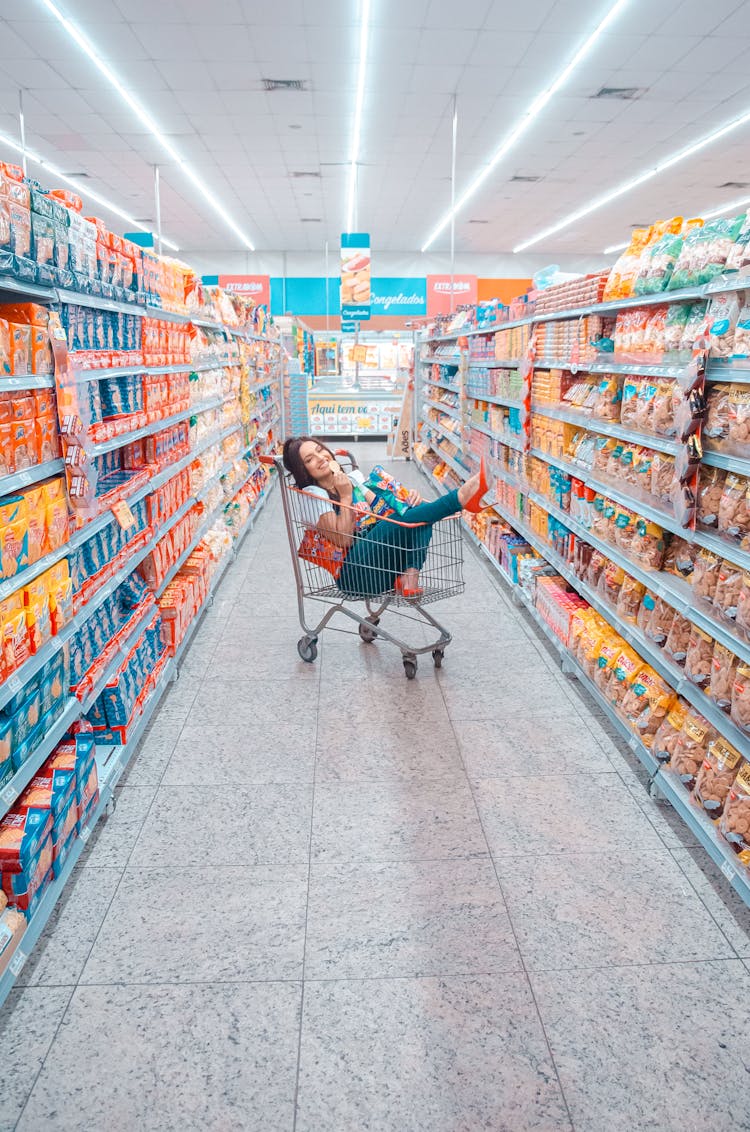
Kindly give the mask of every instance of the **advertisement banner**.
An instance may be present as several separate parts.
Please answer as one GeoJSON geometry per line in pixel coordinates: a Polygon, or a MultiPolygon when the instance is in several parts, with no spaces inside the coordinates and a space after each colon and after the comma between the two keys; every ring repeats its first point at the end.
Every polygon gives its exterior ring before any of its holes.
{"type": "Polygon", "coordinates": [[[448,314],[459,306],[477,303],[477,277],[473,275],[455,275],[453,279],[453,300],[451,304],[451,275],[427,275],[427,316],[432,317],[439,314],[448,314]]]}
{"type": "Polygon", "coordinates": [[[371,302],[371,317],[382,316],[395,316],[400,317],[425,316],[427,312],[426,289],[426,278],[409,278],[384,277],[372,279],[371,302]]]}
{"type": "Polygon", "coordinates": [[[316,394],[311,392],[309,397],[310,435],[354,435],[387,434],[393,431],[401,409],[397,392],[392,399],[386,398],[368,400],[365,395],[348,397],[335,394],[316,394]]]}
{"type": "Polygon", "coordinates": [[[219,286],[229,291],[239,293],[254,300],[256,304],[269,307],[271,299],[270,284],[270,275],[219,275],[218,280],[219,286]]]}
{"type": "Polygon", "coordinates": [[[363,321],[370,318],[371,282],[371,269],[370,238],[368,233],[343,233],[341,239],[341,315],[342,319],[363,321]]]}

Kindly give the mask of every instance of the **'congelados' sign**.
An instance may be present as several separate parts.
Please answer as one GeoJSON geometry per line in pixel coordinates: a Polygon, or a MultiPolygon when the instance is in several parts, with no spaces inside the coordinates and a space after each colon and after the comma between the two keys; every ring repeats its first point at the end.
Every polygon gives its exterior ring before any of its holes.
{"type": "Polygon", "coordinates": [[[372,288],[370,302],[372,316],[394,315],[399,316],[424,316],[426,312],[426,280],[410,278],[377,278],[372,279],[372,288]]]}

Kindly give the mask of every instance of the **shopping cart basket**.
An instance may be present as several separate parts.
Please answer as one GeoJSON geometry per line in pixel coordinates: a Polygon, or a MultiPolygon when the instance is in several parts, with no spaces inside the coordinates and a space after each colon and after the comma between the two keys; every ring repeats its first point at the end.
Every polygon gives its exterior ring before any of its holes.
{"type": "MultiPolygon", "coordinates": [[[[406,677],[412,680],[417,672],[417,656],[431,652],[435,667],[441,667],[445,649],[452,639],[450,633],[424,608],[431,603],[463,593],[463,545],[459,516],[444,519],[432,525],[407,523],[390,517],[380,517],[375,521],[392,525],[393,536],[368,547],[368,564],[358,570],[364,592],[343,592],[337,579],[345,556],[351,554],[357,542],[367,539],[368,530],[354,533],[352,546],[342,551],[325,539],[311,522],[311,509],[306,503],[306,493],[295,486],[292,477],[286,472],[280,455],[266,459],[274,463],[279,473],[282,501],[297,589],[300,622],[305,634],[298,642],[299,656],[310,664],[317,658],[317,639],[337,613],[357,622],[360,639],[369,644],[381,637],[401,650],[406,677]],[[438,633],[437,639],[426,645],[409,644],[383,626],[380,620],[387,611],[406,623],[427,624],[438,633]],[[419,592],[408,597],[394,587],[394,579],[405,554],[419,544],[425,560],[419,569],[419,592]],[[314,628],[307,622],[305,601],[321,603],[329,607],[314,628]],[[366,614],[358,613],[352,604],[364,602],[366,614]]],[[[339,450],[335,455],[345,471],[356,470],[357,464],[351,453],[339,450]]]]}

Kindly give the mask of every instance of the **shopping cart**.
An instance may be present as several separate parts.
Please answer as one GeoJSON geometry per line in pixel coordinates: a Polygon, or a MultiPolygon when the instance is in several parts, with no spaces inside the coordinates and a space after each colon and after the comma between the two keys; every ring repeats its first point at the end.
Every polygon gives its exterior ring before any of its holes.
{"type": "MultiPolygon", "coordinates": [[[[369,645],[379,637],[400,649],[407,678],[412,680],[417,672],[417,656],[431,652],[435,667],[441,667],[445,649],[452,639],[450,633],[424,607],[435,602],[463,592],[463,543],[458,515],[431,525],[405,523],[390,517],[378,517],[376,522],[391,524],[394,536],[368,548],[368,563],[360,577],[364,574],[363,592],[343,592],[338,579],[344,557],[352,553],[355,543],[367,539],[368,530],[355,534],[353,545],[346,550],[341,550],[325,539],[311,522],[311,509],[306,503],[307,493],[297,488],[279,456],[265,458],[278,468],[284,513],[297,589],[300,623],[305,633],[298,643],[299,656],[310,664],[317,658],[317,639],[337,613],[357,622],[360,639],[369,645]],[[437,639],[426,645],[409,644],[383,626],[381,620],[387,611],[407,623],[426,624],[438,632],[437,639]],[[420,546],[425,559],[419,570],[419,590],[414,596],[406,596],[395,587],[396,574],[405,552],[413,551],[415,544],[420,546]],[[329,608],[313,628],[306,619],[306,601],[322,603],[329,608]],[[351,604],[364,602],[367,615],[360,615],[351,604]]],[[[338,449],[336,456],[344,471],[357,471],[357,463],[351,453],[338,449]]]]}

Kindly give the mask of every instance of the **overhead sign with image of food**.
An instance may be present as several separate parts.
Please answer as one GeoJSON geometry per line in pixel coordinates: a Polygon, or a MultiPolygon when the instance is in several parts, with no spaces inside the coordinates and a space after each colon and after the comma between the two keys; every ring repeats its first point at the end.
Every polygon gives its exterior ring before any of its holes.
{"type": "Polygon", "coordinates": [[[343,233],[341,240],[341,319],[362,321],[370,319],[371,274],[370,236],[366,233],[343,233]]]}

